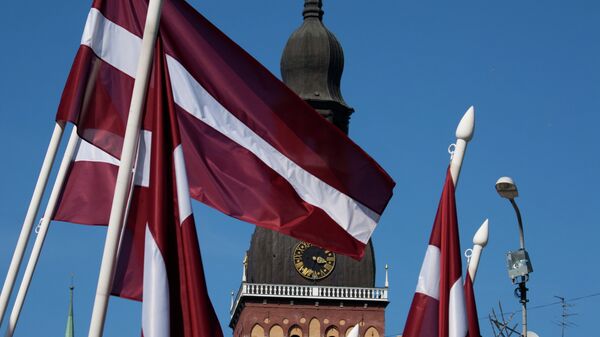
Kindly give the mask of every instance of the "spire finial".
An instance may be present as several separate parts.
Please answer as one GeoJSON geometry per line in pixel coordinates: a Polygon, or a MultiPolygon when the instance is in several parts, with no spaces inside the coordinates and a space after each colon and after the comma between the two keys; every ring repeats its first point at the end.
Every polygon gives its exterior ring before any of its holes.
{"type": "Polygon", "coordinates": [[[243,260],[243,269],[242,282],[246,282],[247,280],[247,274],[248,258],[248,254],[246,251],[246,253],[243,260]]]}
{"type": "Polygon", "coordinates": [[[385,264],[385,282],[384,284],[385,288],[389,288],[388,270],[388,264],[385,264]]]}
{"type": "Polygon", "coordinates": [[[324,12],[323,13],[322,6],[322,0],[305,0],[304,5],[303,15],[304,19],[315,17],[321,20],[324,12]]]}

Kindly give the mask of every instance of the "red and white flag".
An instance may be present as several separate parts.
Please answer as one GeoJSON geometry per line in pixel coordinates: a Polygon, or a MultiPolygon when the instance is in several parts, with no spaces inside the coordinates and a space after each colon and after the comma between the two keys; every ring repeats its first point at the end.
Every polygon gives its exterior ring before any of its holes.
{"type": "Polygon", "coordinates": [[[462,277],[461,255],[455,199],[455,190],[451,175],[448,169],[443,190],[426,253],[421,269],[416,290],[404,328],[403,337],[465,337],[468,333],[464,288],[462,277]]]}
{"type": "Polygon", "coordinates": [[[190,199],[185,162],[175,108],[170,99],[170,81],[168,77],[167,64],[159,40],[155,56],[150,86],[152,90],[146,102],[146,121],[150,124],[152,132],[144,132],[141,140],[140,153],[136,167],[136,176],[124,232],[119,250],[118,264],[113,287],[113,294],[123,297],[142,300],[142,335],[146,337],[180,336],[185,337],[222,337],[222,332],[207,291],[190,199]]]}
{"type": "MultiPolygon", "coordinates": [[[[339,130],[321,116],[243,50],[198,13],[183,0],[164,0],[158,39],[163,47],[171,89],[168,99],[173,103],[187,169],[191,197],[236,218],[268,228],[346,255],[359,258],[392,194],[394,183],[379,165],[339,130]]],[[[147,0],[95,0],[87,20],[80,46],[60,103],[57,119],[77,123],[79,136],[116,159],[120,155],[147,7],[147,0]]],[[[95,201],[104,200],[109,206],[90,206],[91,218],[84,217],[74,206],[64,205],[72,197],[68,191],[85,189],[73,185],[65,191],[58,219],[83,223],[95,223],[108,215],[96,214],[110,207],[112,189],[96,190],[95,201]]],[[[144,120],[143,127],[149,134],[153,132],[148,120],[144,120]]]]}

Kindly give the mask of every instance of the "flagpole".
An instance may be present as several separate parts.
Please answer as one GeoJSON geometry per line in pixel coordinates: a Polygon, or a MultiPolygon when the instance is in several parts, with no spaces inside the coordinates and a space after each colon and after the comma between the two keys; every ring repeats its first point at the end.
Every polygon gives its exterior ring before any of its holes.
{"type": "Polygon", "coordinates": [[[472,282],[474,283],[478,267],[481,254],[488,242],[489,232],[489,222],[487,218],[474,235],[473,240],[474,245],[472,249],[472,253],[469,260],[468,267],[468,273],[471,278],[472,282]]]}
{"type": "Polygon", "coordinates": [[[5,334],[5,337],[12,337],[29,287],[40,255],[49,226],[51,220],[57,205],[74,154],[78,143],[77,129],[74,125],[54,184],[52,189],[48,203],[34,243],[30,257],[13,306],[5,334]]]}
{"type": "Polygon", "coordinates": [[[455,188],[457,185],[458,181],[464,156],[466,152],[468,142],[472,139],[474,131],[475,115],[474,107],[472,105],[464,114],[456,130],[456,141],[450,165],[450,169],[455,188]]]}
{"type": "Polygon", "coordinates": [[[89,337],[102,337],[109,298],[111,291],[119,241],[122,230],[129,192],[132,181],[132,173],[139,136],[142,118],[142,110],[144,106],[151,68],[154,49],[158,31],[161,10],[163,2],[162,0],[150,0],[145,25],[139,62],[136,72],[136,76],[124,139],[122,152],[111,210],[106,238],[90,326],[89,337]]]}
{"type": "Polygon", "coordinates": [[[56,122],[54,129],[34,190],[22,227],[17,243],[7,274],[0,296],[0,325],[2,324],[5,312],[18,274],[31,232],[34,221],[38,213],[39,208],[52,168],[64,131],[65,122],[56,122]]]}

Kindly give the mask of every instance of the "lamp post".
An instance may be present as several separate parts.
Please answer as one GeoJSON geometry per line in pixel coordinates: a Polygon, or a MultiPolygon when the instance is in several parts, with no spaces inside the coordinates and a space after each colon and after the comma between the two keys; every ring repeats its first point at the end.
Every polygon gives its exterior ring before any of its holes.
{"type": "Polygon", "coordinates": [[[530,274],[533,270],[527,251],[525,249],[525,243],[523,229],[522,219],[520,211],[514,199],[518,196],[518,190],[513,180],[509,177],[501,177],[496,183],[495,187],[500,196],[509,200],[515,211],[517,217],[519,229],[520,249],[516,251],[507,253],[507,264],[509,276],[512,280],[513,284],[519,284],[515,291],[515,295],[519,298],[522,305],[522,336],[527,337],[527,313],[526,306],[528,301],[527,296],[527,289],[526,284],[530,274]]]}

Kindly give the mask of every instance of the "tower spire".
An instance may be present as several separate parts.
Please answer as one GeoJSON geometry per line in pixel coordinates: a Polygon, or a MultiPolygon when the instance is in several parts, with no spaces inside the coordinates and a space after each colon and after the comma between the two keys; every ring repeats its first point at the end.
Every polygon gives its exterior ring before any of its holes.
{"type": "Polygon", "coordinates": [[[65,333],[65,337],[74,337],[74,329],[73,300],[74,286],[73,281],[73,277],[71,277],[71,283],[69,287],[69,292],[70,296],[69,303],[69,308],[67,321],[65,333]]]}
{"type": "Polygon", "coordinates": [[[303,14],[304,19],[313,18],[318,18],[320,21],[322,18],[324,13],[322,9],[322,0],[305,0],[303,14]]]}

